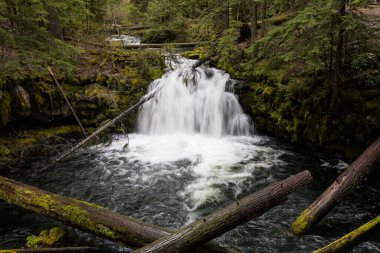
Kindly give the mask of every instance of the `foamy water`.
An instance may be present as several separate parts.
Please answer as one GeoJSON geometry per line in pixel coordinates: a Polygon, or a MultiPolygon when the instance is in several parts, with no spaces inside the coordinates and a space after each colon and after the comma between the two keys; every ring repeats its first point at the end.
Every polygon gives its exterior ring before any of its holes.
{"type": "MultiPolygon", "coordinates": [[[[190,173],[191,177],[176,194],[183,199],[184,207],[189,214],[188,221],[195,219],[198,215],[197,210],[206,203],[223,199],[223,190],[228,186],[236,197],[241,192],[243,183],[248,179],[254,178],[255,170],[268,170],[272,167],[283,163],[280,158],[282,152],[260,144],[267,141],[264,137],[252,135],[253,126],[248,116],[244,114],[237,97],[233,93],[233,82],[225,72],[212,68],[203,67],[196,69],[191,68],[196,61],[177,59],[175,69],[167,73],[160,79],[153,82],[150,86],[147,94],[157,93],[156,97],[143,105],[140,109],[138,120],[138,134],[129,135],[129,147],[123,152],[126,138],[118,139],[109,147],[102,147],[105,156],[116,160],[122,157],[130,164],[138,164],[139,172],[133,174],[130,178],[131,184],[148,187],[155,185],[155,181],[164,180],[190,173]]],[[[128,173],[125,166],[120,165],[121,173],[128,173]]],[[[271,180],[269,175],[266,180],[271,180]]]]}

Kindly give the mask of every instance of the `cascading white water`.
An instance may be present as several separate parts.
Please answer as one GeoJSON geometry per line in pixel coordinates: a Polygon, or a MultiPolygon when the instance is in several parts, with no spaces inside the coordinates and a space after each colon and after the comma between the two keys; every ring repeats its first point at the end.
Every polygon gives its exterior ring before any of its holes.
{"type": "Polygon", "coordinates": [[[201,67],[196,69],[195,75],[192,68],[196,61],[179,58],[172,62],[167,62],[167,66],[174,70],[168,72],[160,79],[153,82],[150,86],[146,97],[155,93],[156,97],[144,104],[140,109],[138,119],[138,133],[129,135],[129,145],[125,150],[125,136],[113,141],[111,146],[103,147],[105,157],[117,163],[116,170],[108,170],[106,165],[107,173],[128,174],[126,179],[131,187],[154,188],[169,184],[177,195],[168,198],[180,198],[188,215],[188,221],[194,220],[201,214],[202,206],[225,199],[226,190],[235,196],[242,192],[247,185],[253,183],[256,177],[261,178],[259,182],[271,182],[270,169],[283,163],[280,157],[283,153],[264,144],[270,142],[268,138],[252,134],[250,120],[243,112],[233,91],[233,82],[225,72],[212,68],[201,67]],[[179,188],[177,182],[184,182],[179,188]]]}
{"type": "Polygon", "coordinates": [[[231,92],[226,91],[226,88],[230,88],[232,81],[227,73],[221,71],[213,68],[202,68],[192,69],[195,61],[187,60],[182,60],[181,64],[173,71],[169,72],[160,79],[153,82],[148,90],[153,91],[159,88],[161,89],[154,99],[145,104],[139,114],[138,123],[138,132],[144,134],[167,134],[178,133],[193,134],[198,133],[218,137],[224,135],[249,135],[251,126],[249,118],[244,113],[235,95],[231,92]]]}

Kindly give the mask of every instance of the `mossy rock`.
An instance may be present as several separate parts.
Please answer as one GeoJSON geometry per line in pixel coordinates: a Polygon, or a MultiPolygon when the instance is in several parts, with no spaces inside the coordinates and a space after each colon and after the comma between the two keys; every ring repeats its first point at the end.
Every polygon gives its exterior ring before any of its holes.
{"type": "Polygon", "coordinates": [[[0,144],[0,157],[9,157],[11,155],[11,151],[6,147],[4,145],[0,144]]]}
{"type": "Polygon", "coordinates": [[[11,119],[11,105],[12,101],[11,97],[9,93],[5,91],[0,91],[0,128],[2,128],[6,126],[9,122],[11,119]]]}
{"type": "Polygon", "coordinates": [[[57,227],[55,227],[49,230],[42,230],[38,236],[34,235],[27,237],[26,242],[26,247],[29,248],[43,248],[52,246],[61,240],[65,234],[63,230],[57,227]]]}

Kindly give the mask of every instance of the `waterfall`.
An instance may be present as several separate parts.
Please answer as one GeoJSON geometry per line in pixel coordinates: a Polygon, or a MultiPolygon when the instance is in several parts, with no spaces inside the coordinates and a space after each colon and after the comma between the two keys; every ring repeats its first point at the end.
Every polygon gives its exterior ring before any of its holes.
{"type": "Polygon", "coordinates": [[[142,134],[157,135],[178,133],[189,134],[200,134],[218,137],[226,135],[249,135],[251,126],[249,118],[244,113],[235,94],[233,94],[233,82],[228,74],[222,71],[212,68],[200,67],[194,70],[192,67],[195,61],[182,59],[174,70],[168,72],[160,79],[154,81],[149,87],[148,94],[160,88],[160,91],[155,98],[145,104],[140,110],[138,118],[138,132],[142,134]]]}

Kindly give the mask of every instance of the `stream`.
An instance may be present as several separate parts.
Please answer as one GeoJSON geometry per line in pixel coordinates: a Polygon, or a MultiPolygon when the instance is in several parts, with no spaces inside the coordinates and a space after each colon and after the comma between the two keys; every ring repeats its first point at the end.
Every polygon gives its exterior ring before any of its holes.
{"type": "MultiPolygon", "coordinates": [[[[160,90],[157,97],[148,102],[140,109],[135,133],[128,136],[114,135],[112,144],[87,147],[66,161],[47,169],[43,160],[35,161],[28,170],[16,172],[9,176],[16,180],[62,195],[95,203],[114,211],[135,217],[147,222],[174,229],[189,223],[209,213],[270,184],[306,169],[310,170],[315,178],[312,184],[289,195],[289,199],[284,203],[216,239],[221,244],[247,252],[310,252],[325,245],[373,218],[380,213],[380,182],[370,177],[337,207],[309,234],[297,238],[287,231],[291,223],[334,179],[348,165],[343,161],[326,157],[288,144],[269,136],[261,135],[255,131],[254,124],[243,111],[233,90],[234,82],[227,73],[213,68],[201,67],[194,71],[190,68],[194,61],[181,59],[174,69],[151,84],[148,93],[160,90]]],[[[51,219],[36,215],[0,201],[0,248],[18,248],[24,246],[26,237],[57,225],[62,227],[68,232],[63,245],[79,245],[97,246],[111,252],[129,252],[126,247],[65,226],[51,219]]],[[[351,252],[380,252],[380,233],[378,232],[351,252]]]]}

